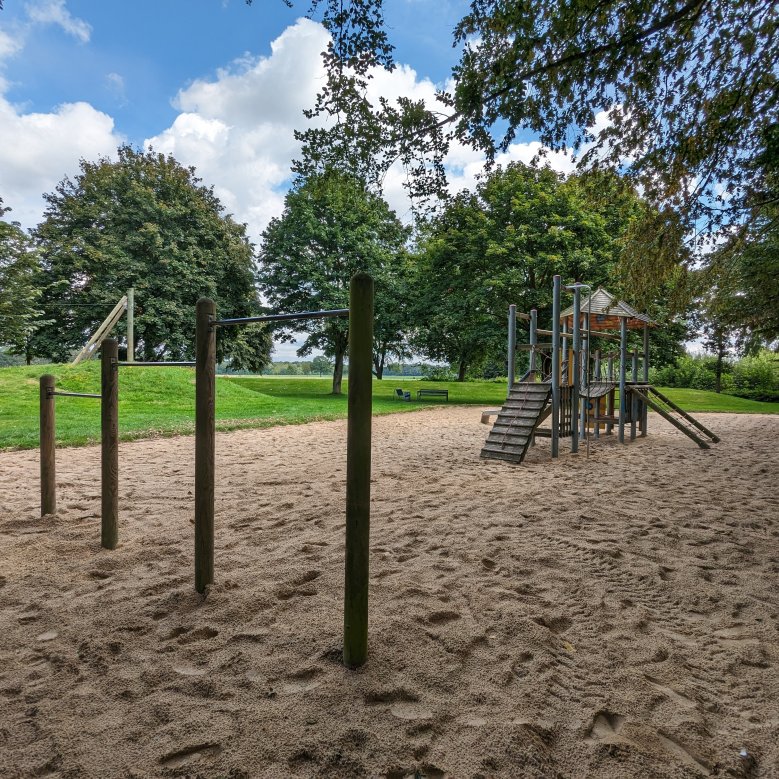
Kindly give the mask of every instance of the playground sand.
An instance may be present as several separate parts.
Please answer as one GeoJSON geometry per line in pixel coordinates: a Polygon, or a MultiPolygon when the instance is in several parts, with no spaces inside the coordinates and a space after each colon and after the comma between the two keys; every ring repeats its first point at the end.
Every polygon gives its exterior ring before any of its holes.
{"type": "Polygon", "coordinates": [[[343,579],[345,421],[218,434],[216,583],[205,601],[193,592],[193,438],[161,439],[120,445],[120,547],[112,552],[99,549],[99,449],[58,450],[59,515],[38,519],[37,451],[0,453],[0,777],[112,777],[607,777],[779,776],[778,579],[779,498],[777,492],[779,416],[702,415],[724,441],[706,452],[650,414],[650,436],[624,448],[604,437],[585,453],[549,460],[549,442],[542,440],[522,467],[478,459],[487,428],[479,424],[479,409],[447,408],[376,418],[369,663],[359,672],[346,671],[339,662],[343,579]]]}

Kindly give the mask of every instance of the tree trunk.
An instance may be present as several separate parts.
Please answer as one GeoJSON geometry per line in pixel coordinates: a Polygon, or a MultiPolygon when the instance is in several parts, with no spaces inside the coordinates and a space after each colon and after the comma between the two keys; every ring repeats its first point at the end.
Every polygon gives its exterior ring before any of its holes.
{"type": "Polygon", "coordinates": [[[466,374],[467,364],[466,360],[462,359],[464,360],[460,360],[459,365],[458,375],[457,382],[464,382],[466,374]]]}
{"type": "Polygon", "coordinates": [[[722,376],[723,368],[723,362],[725,354],[725,340],[722,333],[720,333],[718,338],[717,349],[717,359],[715,371],[715,393],[721,393],[722,376]]]}
{"type": "Polygon", "coordinates": [[[337,395],[342,394],[342,382],[345,350],[339,345],[335,353],[335,363],[333,375],[332,394],[337,395]]]}
{"type": "Polygon", "coordinates": [[[374,352],[373,358],[374,368],[374,372],[377,380],[382,380],[386,354],[386,349],[382,349],[379,353],[374,352]]]}

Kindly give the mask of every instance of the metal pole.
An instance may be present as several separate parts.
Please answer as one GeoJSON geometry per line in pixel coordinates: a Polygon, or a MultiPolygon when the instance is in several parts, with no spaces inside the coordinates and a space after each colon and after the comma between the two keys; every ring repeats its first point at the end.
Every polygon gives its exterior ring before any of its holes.
{"type": "Polygon", "coordinates": [[[40,481],[41,503],[41,516],[56,514],[55,445],[55,377],[48,374],[40,376],[40,481]]]}
{"type": "Polygon", "coordinates": [[[101,493],[101,547],[108,549],[115,549],[118,543],[118,365],[118,341],[112,338],[103,340],[101,351],[101,473],[102,480],[101,493]]]}
{"type": "Polygon", "coordinates": [[[533,371],[532,380],[535,380],[536,362],[536,352],[535,347],[538,341],[537,324],[537,309],[533,308],[530,312],[530,331],[529,342],[531,346],[529,368],[532,373],[533,371]]]}
{"type": "Polygon", "coordinates": [[[573,381],[571,403],[571,453],[577,453],[579,441],[579,426],[578,428],[581,361],[581,305],[580,288],[577,284],[574,289],[573,320],[573,381]]]}
{"type": "Polygon", "coordinates": [[[619,443],[624,443],[624,433],[626,410],[626,375],[627,353],[627,321],[625,317],[620,317],[620,360],[619,391],[620,396],[619,407],[619,414],[618,437],[619,443]]]}
{"type": "Polygon", "coordinates": [[[126,358],[127,362],[134,362],[134,289],[132,286],[127,293],[127,354],[126,358]]]}
{"type": "Polygon", "coordinates": [[[510,394],[515,380],[516,339],[516,305],[512,303],[509,307],[508,322],[508,375],[507,398],[510,394]]]}
{"type": "MultiPolygon", "coordinates": [[[[594,438],[600,438],[600,398],[596,398],[593,400],[588,401],[593,403],[593,410],[595,419],[594,430],[594,438]]],[[[599,348],[595,353],[595,363],[594,368],[595,382],[599,384],[601,377],[601,352],[599,348]]]]}
{"type": "MultiPolygon", "coordinates": [[[[612,384],[614,380],[614,359],[613,354],[609,354],[607,362],[607,380],[612,384]]],[[[614,413],[613,393],[613,389],[609,391],[606,400],[606,413],[608,417],[612,417],[614,413]]],[[[606,424],[605,430],[606,434],[612,434],[613,430],[613,423],[609,420],[606,424]]]]}
{"type": "MultiPolygon", "coordinates": [[[[639,410],[638,399],[635,393],[631,393],[631,417],[630,440],[634,441],[636,437],[636,432],[637,418],[639,414],[639,410]]],[[[634,385],[638,382],[638,352],[635,348],[632,353],[632,381],[634,385]]]]}
{"type": "Polygon", "coordinates": [[[215,384],[216,362],[216,332],[213,325],[216,315],[216,304],[208,298],[201,298],[196,305],[196,431],[195,446],[195,589],[202,594],[214,580],[215,435],[215,384]]]}
{"type": "Polygon", "coordinates": [[[372,364],[374,301],[374,284],[371,275],[360,272],[352,277],[350,285],[349,351],[347,451],[346,532],[344,612],[344,642],[343,661],[347,667],[358,667],[366,662],[368,647],[369,536],[370,524],[371,429],[372,415],[372,364]]]}
{"type": "MultiPolygon", "coordinates": [[[[645,323],[643,331],[643,384],[649,384],[649,326],[645,323]]],[[[641,436],[647,436],[648,409],[647,404],[642,402],[641,407],[641,436]]]]}
{"type": "Polygon", "coordinates": [[[551,433],[551,454],[553,458],[557,458],[559,454],[560,391],[560,309],[561,279],[560,275],[555,275],[553,281],[553,299],[552,316],[553,320],[552,327],[553,332],[552,343],[552,376],[551,380],[552,406],[551,433]]]}

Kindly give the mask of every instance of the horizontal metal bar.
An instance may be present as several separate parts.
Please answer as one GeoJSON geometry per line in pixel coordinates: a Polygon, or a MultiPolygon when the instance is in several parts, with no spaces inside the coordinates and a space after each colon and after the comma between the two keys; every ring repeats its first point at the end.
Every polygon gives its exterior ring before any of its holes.
{"type": "Polygon", "coordinates": [[[90,398],[95,398],[100,399],[102,395],[98,394],[82,393],[62,391],[55,391],[50,393],[50,395],[57,396],[77,397],[90,398]]]}
{"type": "Polygon", "coordinates": [[[264,322],[285,321],[303,319],[313,319],[343,317],[349,315],[349,309],[333,309],[335,310],[317,311],[312,311],[288,314],[275,314],[252,317],[247,317],[218,320],[213,321],[211,325],[220,326],[228,326],[264,322]]]}
{"type": "Polygon", "coordinates": [[[161,361],[157,362],[151,361],[136,361],[132,362],[119,362],[116,364],[120,367],[193,367],[197,364],[193,361],[161,361]]]}

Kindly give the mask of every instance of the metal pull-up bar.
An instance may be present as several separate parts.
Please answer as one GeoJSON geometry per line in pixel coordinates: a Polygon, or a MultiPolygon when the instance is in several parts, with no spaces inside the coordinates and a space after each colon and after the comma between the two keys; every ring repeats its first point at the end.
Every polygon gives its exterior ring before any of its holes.
{"type": "Polygon", "coordinates": [[[220,320],[211,321],[211,326],[225,326],[242,325],[256,323],[282,321],[288,321],[302,319],[315,319],[345,317],[349,316],[349,308],[345,309],[340,309],[313,311],[285,314],[274,314],[249,317],[232,318],[220,320]]]}

